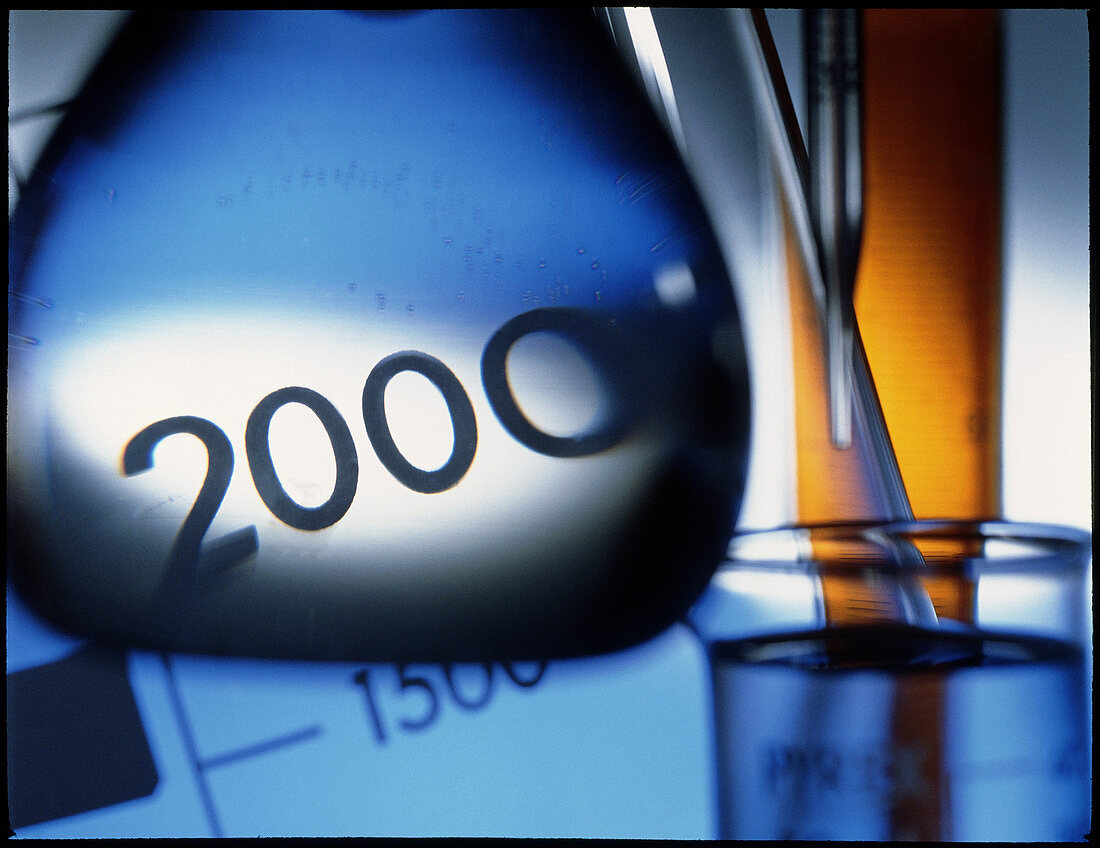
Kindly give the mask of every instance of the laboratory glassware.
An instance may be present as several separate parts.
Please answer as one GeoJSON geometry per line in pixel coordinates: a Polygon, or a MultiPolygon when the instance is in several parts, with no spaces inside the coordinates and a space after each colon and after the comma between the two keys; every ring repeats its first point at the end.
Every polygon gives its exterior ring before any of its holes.
{"type": "Polygon", "coordinates": [[[365,660],[546,657],[610,651],[655,635],[683,614],[720,560],[740,504],[749,406],[740,324],[726,265],[679,156],[590,10],[442,11],[400,13],[252,12],[136,13],[90,77],[24,188],[10,227],[8,498],[9,544],[24,597],[48,620],[86,636],[137,646],[244,655],[365,660]]]}
{"type": "MultiPolygon", "coordinates": [[[[1089,829],[1084,614],[1089,554],[1088,535],[1068,528],[994,522],[998,503],[999,219],[997,18],[989,12],[867,12],[862,23],[848,10],[807,12],[808,155],[760,12],[704,21],[683,10],[653,10],[659,57],[671,92],[660,100],[698,176],[720,195],[730,150],[711,143],[694,110],[692,78],[703,59],[687,60],[687,44],[714,46],[702,29],[729,33],[721,50],[699,50],[726,73],[755,75],[762,92],[761,131],[771,138],[778,202],[774,218],[785,261],[770,278],[788,301],[774,309],[780,336],[789,340],[794,401],[787,415],[793,486],[772,486],[786,529],[735,535],[728,560],[692,617],[708,649],[714,690],[719,833],[727,838],[884,839],[1078,838],[1089,829]],[[1005,721],[985,736],[964,723],[982,723],[987,701],[1005,704],[1005,721]],[[1001,737],[1018,745],[1011,763],[981,753],[1001,737]],[[1054,642],[1033,645],[1033,630],[1056,632],[1054,642]]],[[[757,451],[749,475],[786,470],[757,451]]],[[[748,312],[761,300],[744,295],[748,312]]]]}
{"type": "Polygon", "coordinates": [[[739,536],[692,618],[707,646],[713,684],[718,832],[722,838],[780,840],[1064,841],[1081,839],[1090,829],[1090,765],[1087,578],[1090,557],[1089,534],[1061,526],[926,520],[906,523],[850,523],[747,533],[739,536]],[[943,617],[918,624],[898,581],[918,581],[929,570],[966,586],[973,604],[969,621],[943,617]],[[831,615],[820,588],[830,580],[846,589],[844,610],[831,615]],[[916,564],[907,552],[915,547],[923,557],[916,564]]]}

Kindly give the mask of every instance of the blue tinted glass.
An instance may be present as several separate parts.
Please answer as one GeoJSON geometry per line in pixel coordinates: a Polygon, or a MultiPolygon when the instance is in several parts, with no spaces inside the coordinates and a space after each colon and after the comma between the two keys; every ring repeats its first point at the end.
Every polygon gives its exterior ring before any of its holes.
{"type": "Polygon", "coordinates": [[[655,634],[683,613],[719,559],[739,505],[748,397],[731,289],[709,227],[675,150],[619,66],[590,12],[439,12],[414,13],[214,13],[136,16],[98,69],[46,153],[13,221],[9,453],[22,587],[39,610],[80,633],[173,649],[254,655],[356,659],[542,656],[606,651],[655,634]]]}

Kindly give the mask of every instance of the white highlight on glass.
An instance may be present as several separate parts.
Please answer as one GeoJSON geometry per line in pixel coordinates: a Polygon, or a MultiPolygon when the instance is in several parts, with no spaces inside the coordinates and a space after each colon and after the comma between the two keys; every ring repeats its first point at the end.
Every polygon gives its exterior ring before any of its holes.
{"type": "Polygon", "coordinates": [[[661,266],[656,273],[654,280],[654,287],[659,298],[667,306],[673,308],[685,306],[694,301],[697,295],[697,289],[695,280],[691,270],[684,262],[661,266]]]}

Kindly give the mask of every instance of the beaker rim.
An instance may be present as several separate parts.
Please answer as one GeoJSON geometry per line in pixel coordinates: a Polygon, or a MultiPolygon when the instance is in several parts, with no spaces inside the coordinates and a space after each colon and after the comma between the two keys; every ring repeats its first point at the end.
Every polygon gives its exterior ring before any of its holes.
{"type": "Polygon", "coordinates": [[[918,571],[932,567],[942,574],[942,570],[1082,571],[1091,560],[1091,534],[1076,527],[1046,523],[993,520],[916,519],[900,521],[845,521],[796,524],[767,529],[739,531],[731,537],[726,558],[717,570],[755,569],[810,572],[879,569],[918,571]]]}

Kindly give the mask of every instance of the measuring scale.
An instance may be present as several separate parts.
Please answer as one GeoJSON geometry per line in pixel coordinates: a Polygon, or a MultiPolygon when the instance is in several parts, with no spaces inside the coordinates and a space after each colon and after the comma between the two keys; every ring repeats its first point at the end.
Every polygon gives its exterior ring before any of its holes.
{"type": "MultiPolygon", "coordinates": [[[[427,708],[420,711],[413,709],[406,715],[399,715],[395,718],[392,714],[388,716],[384,713],[386,705],[384,702],[375,714],[368,726],[375,739],[380,739],[389,734],[386,739],[393,741],[393,727],[401,727],[414,734],[416,730],[409,730],[423,723],[430,713],[427,708]],[[386,724],[387,719],[405,724],[386,724]]],[[[421,696],[426,697],[425,692],[430,691],[439,693],[444,697],[449,697],[445,688],[449,682],[454,682],[451,678],[434,680],[431,674],[424,673],[419,670],[411,669],[402,671],[395,683],[400,683],[401,691],[410,693],[410,698],[421,696]]],[[[353,675],[353,684],[350,688],[357,697],[362,697],[367,706],[377,701],[378,693],[376,689],[372,692],[372,688],[377,686],[380,678],[385,682],[381,675],[377,674],[373,671],[367,674],[360,673],[361,669],[353,675]]],[[[515,678],[511,682],[516,692],[527,692],[521,687],[525,684],[538,679],[538,669],[509,668],[503,677],[499,669],[496,673],[498,697],[504,697],[504,690],[498,688],[500,681],[508,682],[509,676],[514,674],[515,678]],[[515,683],[516,677],[521,682],[515,683]]],[[[237,762],[242,763],[248,761],[244,755],[248,750],[248,746],[241,750],[241,758],[236,760],[228,756],[214,756],[196,761],[207,764],[211,775],[225,769],[232,769],[237,762]]],[[[473,690],[462,690],[462,679],[454,684],[459,687],[458,693],[450,692],[455,696],[455,700],[468,704],[473,704],[480,700],[482,681],[475,678],[473,682],[473,690]]],[[[316,738],[316,735],[310,736],[311,725],[297,730],[283,737],[291,741],[293,737],[308,745],[310,739],[316,738]]],[[[150,672],[149,663],[142,659],[144,672],[150,672]]],[[[217,786],[230,786],[229,780],[224,780],[217,786]]],[[[795,752],[790,758],[792,762],[798,761],[798,756],[795,752]]],[[[531,692],[537,692],[539,683],[534,683],[531,692]]],[[[260,756],[260,746],[256,746],[255,756],[260,756]]],[[[778,762],[783,758],[781,750],[778,762]]],[[[179,665],[177,660],[176,666],[178,674],[179,665]]],[[[789,773],[795,772],[793,766],[789,773]]],[[[403,705],[409,708],[409,702],[403,705]]],[[[444,713],[447,706],[442,707],[444,713]]]]}

